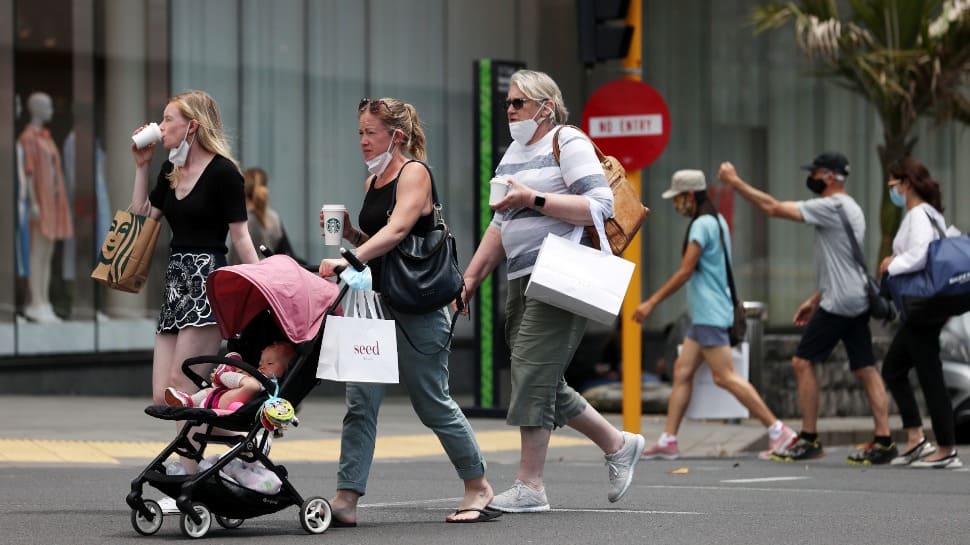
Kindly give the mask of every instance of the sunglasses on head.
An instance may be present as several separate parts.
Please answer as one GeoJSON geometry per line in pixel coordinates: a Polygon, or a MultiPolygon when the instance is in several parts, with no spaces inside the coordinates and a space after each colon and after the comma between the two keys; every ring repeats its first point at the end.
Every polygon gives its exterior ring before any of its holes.
{"type": "Polygon", "coordinates": [[[510,106],[517,111],[522,109],[526,103],[534,101],[541,102],[541,100],[528,98],[516,98],[512,99],[505,99],[504,104],[506,111],[510,106]]]}
{"type": "Polygon", "coordinates": [[[371,114],[375,114],[379,113],[381,105],[382,105],[390,111],[390,107],[385,101],[380,99],[376,99],[362,98],[359,103],[358,108],[358,112],[362,112],[366,107],[371,114]]]}

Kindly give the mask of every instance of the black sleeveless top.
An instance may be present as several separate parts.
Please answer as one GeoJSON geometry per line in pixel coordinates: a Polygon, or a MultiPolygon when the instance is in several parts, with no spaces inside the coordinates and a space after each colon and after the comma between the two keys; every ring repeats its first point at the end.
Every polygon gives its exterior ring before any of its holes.
{"type": "MultiPolygon", "coordinates": [[[[389,183],[382,187],[375,189],[376,176],[370,180],[358,218],[359,229],[370,237],[374,235],[387,224],[389,218],[388,211],[400,174],[400,170],[397,176],[389,183]]],[[[409,234],[423,235],[434,228],[434,212],[420,217],[411,230],[409,234]]],[[[371,259],[368,263],[372,273],[372,285],[374,290],[379,292],[381,288],[381,278],[383,255],[371,259]]]]}

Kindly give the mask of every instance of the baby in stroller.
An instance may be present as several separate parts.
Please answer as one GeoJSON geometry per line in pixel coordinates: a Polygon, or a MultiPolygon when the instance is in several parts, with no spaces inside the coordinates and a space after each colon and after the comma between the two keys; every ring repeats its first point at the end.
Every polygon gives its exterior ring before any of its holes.
{"type": "MultiPolygon", "coordinates": [[[[258,380],[233,365],[220,364],[212,372],[210,376],[211,387],[204,388],[191,395],[169,386],[165,392],[165,398],[167,406],[182,407],[204,407],[234,411],[265,389],[258,380]]],[[[265,377],[281,379],[286,372],[292,359],[298,354],[292,343],[285,341],[276,341],[262,350],[257,370],[265,377]]],[[[228,359],[242,360],[242,356],[237,351],[226,354],[228,359]]]]}
{"type": "Polygon", "coordinates": [[[229,385],[230,365],[241,370],[238,383],[255,382],[260,388],[245,393],[249,400],[226,398],[233,390],[226,390],[219,402],[209,393],[205,394],[216,406],[171,392],[180,403],[175,406],[155,405],[147,407],[144,412],[156,418],[186,423],[178,434],[133,480],[127,498],[133,528],[141,535],[152,535],[160,529],[166,514],[156,501],[143,497],[146,484],[176,500],[182,533],[195,539],[206,535],[214,522],[226,529],[238,527],[244,520],[270,514],[295,505],[299,510],[299,522],[308,533],[325,533],[333,519],[328,501],[320,496],[303,497],[288,478],[288,470],[269,459],[269,436],[293,416],[292,406],[297,406],[320,381],[315,372],[326,316],[338,311],[341,289],[303,268],[290,257],[279,255],[251,264],[222,267],[208,276],[206,289],[222,335],[241,357],[200,356],[184,360],[181,370],[202,390],[214,386],[216,391],[229,385]],[[271,491],[250,489],[225,477],[223,472],[231,463],[258,464],[273,474],[280,487],[271,491]],[[167,474],[165,462],[175,455],[199,462],[212,458],[213,464],[188,475],[167,474]],[[195,372],[196,367],[208,370],[212,364],[226,366],[214,376],[195,372]],[[212,445],[229,447],[220,457],[212,457],[208,451],[212,445]],[[235,403],[242,404],[234,410],[223,409],[235,403]],[[280,405],[290,408],[288,415],[281,412],[280,405]],[[260,369],[249,362],[261,361],[260,369]],[[268,375],[282,376],[275,382],[268,375]]]}

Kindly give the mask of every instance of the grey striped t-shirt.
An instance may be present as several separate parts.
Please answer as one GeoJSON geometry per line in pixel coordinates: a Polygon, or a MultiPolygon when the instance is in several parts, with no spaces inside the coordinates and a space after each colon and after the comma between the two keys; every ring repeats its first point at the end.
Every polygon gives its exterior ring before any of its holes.
{"type": "MultiPolygon", "coordinates": [[[[558,165],[551,149],[555,128],[536,143],[526,146],[513,142],[506,152],[496,170],[496,175],[512,179],[542,193],[583,195],[600,203],[608,217],[612,215],[613,197],[599,161],[591,144],[582,133],[570,127],[563,127],[559,135],[560,161],[558,165]]],[[[499,229],[507,260],[507,272],[509,280],[530,274],[535,263],[541,243],[549,232],[567,238],[576,226],[562,220],[544,215],[539,211],[528,208],[518,208],[505,213],[495,212],[490,226],[499,229]]]]}

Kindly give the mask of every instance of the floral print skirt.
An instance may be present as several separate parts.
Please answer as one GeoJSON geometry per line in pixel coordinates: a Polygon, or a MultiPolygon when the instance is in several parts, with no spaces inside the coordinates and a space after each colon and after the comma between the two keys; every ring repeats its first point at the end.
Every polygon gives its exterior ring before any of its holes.
{"type": "Polygon", "coordinates": [[[156,333],[176,333],[181,329],[191,326],[204,326],[216,323],[206,292],[206,279],[211,272],[226,264],[226,255],[206,253],[174,252],[170,254],[165,280],[165,293],[156,333]]]}

